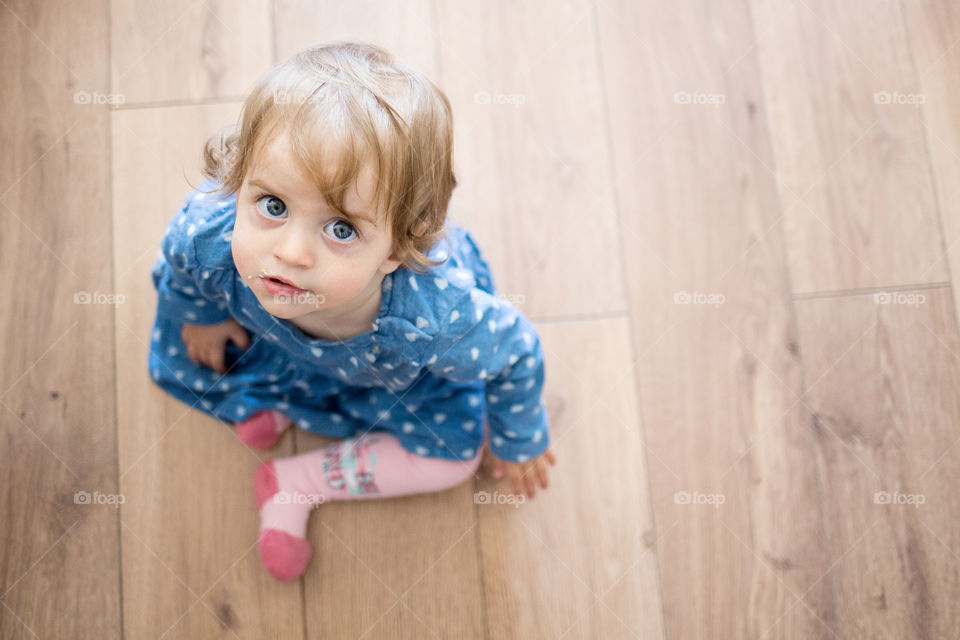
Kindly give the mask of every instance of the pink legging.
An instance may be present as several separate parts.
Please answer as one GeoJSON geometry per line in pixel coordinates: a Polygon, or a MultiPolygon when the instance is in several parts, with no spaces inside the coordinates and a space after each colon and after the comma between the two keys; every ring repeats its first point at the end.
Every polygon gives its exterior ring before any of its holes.
{"type": "Polygon", "coordinates": [[[262,517],[261,530],[268,528],[280,529],[298,537],[305,537],[307,515],[310,508],[326,501],[382,498],[444,490],[459,485],[474,474],[480,464],[482,449],[472,459],[461,461],[419,456],[404,449],[394,435],[380,431],[341,440],[323,448],[294,456],[274,459],[259,468],[255,482],[258,503],[262,517]]]}
{"type": "Polygon", "coordinates": [[[395,437],[385,432],[370,432],[357,437],[344,439],[319,450],[265,462],[257,470],[254,477],[254,491],[261,518],[259,548],[262,563],[275,578],[285,581],[295,579],[303,573],[311,555],[311,547],[306,538],[307,522],[311,508],[329,500],[348,500],[366,498],[381,498],[443,490],[460,484],[475,472],[480,462],[482,448],[472,460],[462,461],[422,457],[405,450],[395,437]]]}

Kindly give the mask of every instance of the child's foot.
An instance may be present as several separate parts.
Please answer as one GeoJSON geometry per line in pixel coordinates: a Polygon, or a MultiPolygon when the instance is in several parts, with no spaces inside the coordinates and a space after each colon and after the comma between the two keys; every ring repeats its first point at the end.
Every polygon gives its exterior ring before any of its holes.
{"type": "Polygon", "coordinates": [[[245,421],[236,424],[237,435],[242,442],[254,448],[265,449],[272,447],[277,443],[285,430],[292,424],[291,420],[276,410],[258,411],[245,421]]]}
{"type": "Polygon", "coordinates": [[[307,521],[310,510],[314,505],[305,500],[296,499],[297,493],[285,489],[281,494],[279,486],[288,484],[280,479],[285,475],[282,460],[280,472],[272,459],[260,465],[254,475],[254,494],[261,517],[260,537],[258,543],[261,562],[273,577],[281,581],[293,580],[302,575],[311,556],[311,546],[305,538],[307,521]]]}

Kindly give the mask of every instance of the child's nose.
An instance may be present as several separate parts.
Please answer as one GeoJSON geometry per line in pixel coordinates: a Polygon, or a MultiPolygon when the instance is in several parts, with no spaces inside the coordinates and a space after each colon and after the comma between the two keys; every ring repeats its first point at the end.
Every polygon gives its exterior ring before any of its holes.
{"type": "Polygon", "coordinates": [[[313,266],[314,258],[310,238],[305,234],[295,229],[286,231],[274,248],[274,257],[286,264],[297,267],[309,268],[313,266]]]}

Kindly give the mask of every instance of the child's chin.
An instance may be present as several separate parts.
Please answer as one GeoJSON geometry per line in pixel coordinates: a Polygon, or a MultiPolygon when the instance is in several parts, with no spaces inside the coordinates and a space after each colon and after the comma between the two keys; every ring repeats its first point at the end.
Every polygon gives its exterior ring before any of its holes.
{"type": "Polygon", "coordinates": [[[274,300],[272,297],[265,300],[260,300],[266,310],[273,316],[285,319],[292,319],[300,316],[304,314],[304,305],[299,303],[287,302],[280,300],[274,300]]]}

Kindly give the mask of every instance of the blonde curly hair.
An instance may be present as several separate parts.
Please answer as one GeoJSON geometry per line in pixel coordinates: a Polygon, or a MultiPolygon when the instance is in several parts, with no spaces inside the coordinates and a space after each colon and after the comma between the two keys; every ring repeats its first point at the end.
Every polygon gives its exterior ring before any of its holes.
{"type": "Polygon", "coordinates": [[[417,270],[444,262],[430,260],[426,255],[443,234],[449,201],[456,182],[452,166],[453,122],[449,101],[443,92],[421,72],[395,61],[391,54],[376,44],[337,41],[313,46],[280,63],[260,78],[245,101],[238,122],[210,138],[203,147],[204,175],[220,183],[216,190],[229,194],[238,192],[257,154],[278,130],[287,130],[295,155],[329,206],[344,214],[344,196],[367,161],[372,161],[378,178],[374,197],[393,229],[394,254],[402,266],[417,270]]]}

